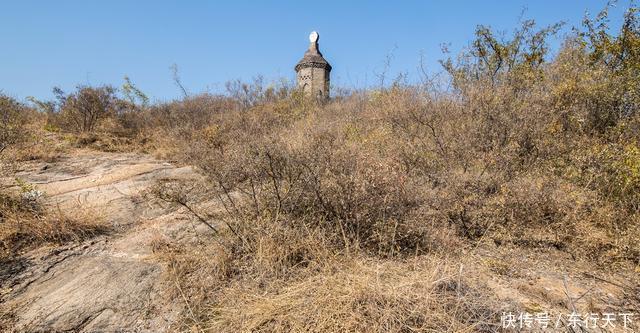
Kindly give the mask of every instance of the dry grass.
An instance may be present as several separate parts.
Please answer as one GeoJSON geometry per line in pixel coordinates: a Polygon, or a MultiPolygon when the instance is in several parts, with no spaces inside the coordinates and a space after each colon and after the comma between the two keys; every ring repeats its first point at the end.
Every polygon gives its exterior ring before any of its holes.
{"type": "Polygon", "coordinates": [[[79,241],[108,232],[111,228],[102,218],[87,210],[79,210],[71,215],[60,210],[43,208],[36,200],[28,199],[23,195],[18,197],[2,193],[0,197],[0,241],[1,247],[0,260],[12,258],[26,250],[32,249],[45,244],[62,244],[73,241],[79,241]]]}
{"type": "Polygon", "coordinates": [[[175,329],[179,331],[210,332],[449,332],[492,332],[498,330],[499,312],[504,307],[515,309],[516,305],[498,302],[481,279],[474,265],[462,267],[459,259],[437,255],[419,256],[402,259],[380,259],[352,252],[348,253],[332,242],[324,230],[307,225],[285,225],[272,219],[244,223],[237,235],[225,230],[224,236],[200,234],[198,240],[188,244],[177,244],[166,239],[159,238],[154,241],[154,251],[159,258],[168,263],[167,279],[174,287],[175,299],[180,299],[185,306],[182,322],[175,329]],[[216,243],[215,239],[225,239],[225,244],[216,243]]]}
{"type": "Polygon", "coordinates": [[[206,330],[214,332],[236,332],[240,331],[263,332],[430,332],[492,332],[497,330],[498,307],[483,287],[469,277],[459,277],[457,267],[450,267],[447,261],[431,257],[418,257],[404,262],[349,258],[329,263],[318,272],[286,283],[278,283],[263,289],[244,279],[227,288],[210,311],[211,317],[206,330]]]}

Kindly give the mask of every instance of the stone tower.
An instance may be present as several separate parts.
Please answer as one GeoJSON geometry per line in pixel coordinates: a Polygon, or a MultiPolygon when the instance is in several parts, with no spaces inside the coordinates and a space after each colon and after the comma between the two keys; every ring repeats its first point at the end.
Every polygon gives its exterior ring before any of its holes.
{"type": "Polygon", "coordinates": [[[330,86],[330,72],[332,68],[330,64],[323,58],[318,46],[319,34],[314,31],[309,35],[310,44],[309,48],[305,53],[303,57],[294,68],[297,74],[297,83],[299,88],[308,96],[320,99],[328,99],[330,86]]]}

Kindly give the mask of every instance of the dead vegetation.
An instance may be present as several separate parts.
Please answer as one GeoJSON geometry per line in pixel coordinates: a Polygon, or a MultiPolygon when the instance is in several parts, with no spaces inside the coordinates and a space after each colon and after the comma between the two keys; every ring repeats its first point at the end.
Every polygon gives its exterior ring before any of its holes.
{"type": "MultiPolygon", "coordinates": [[[[448,78],[442,82],[427,79],[423,85],[407,85],[399,81],[381,89],[348,93],[324,105],[313,104],[285,85],[266,89],[259,79],[251,85],[229,84],[230,96],[196,95],[166,104],[147,105],[142,96],[112,100],[113,89],[84,87],[52,104],[39,104],[50,108],[46,125],[74,137],[77,145],[106,149],[95,142],[122,142],[121,149],[137,149],[198,167],[209,182],[205,186],[224,208],[223,212],[205,212],[192,205],[191,188],[163,183],[154,191],[158,198],[183,205],[212,231],[190,244],[177,244],[159,237],[153,244],[157,256],[168,262],[168,279],[186,305],[180,330],[225,332],[248,331],[362,331],[393,332],[496,331],[501,309],[515,310],[518,305],[501,301],[478,275],[517,276],[519,270],[494,259],[478,265],[464,260],[480,247],[506,247],[515,251],[563,253],[576,262],[593,262],[598,268],[637,270],[640,265],[640,104],[640,34],[637,7],[629,8],[619,34],[607,34],[606,10],[593,19],[585,18],[584,27],[567,39],[556,57],[550,58],[547,42],[561,27],[556,25],[536,30],[534,22],[526,20],[508,41],[499,39],[488,27],[478,27],[475,40],[459,58],[442,61],[448,78]],[[85,106],[96,104],[99,114],[83,112],[85,106]]],[[[63,228],[54,235],[46,232],[37,239],[63,238],[68,234],[63,228]]],[[[637,299],[627,299],[621,307],[637,308],[637,299]]],[[[78,225],[68,222],[68,231],[78,225]]]]}
{"type": "Polygon", "coordinates": [[[468,278],[460,279],[455,267],[446,267],[446,263],[435,258],[416,257],[415,261],[404,263],[386,261],[380,262],[363,259],[351,259],[344,263],[337,262],[315,274],[282,286],[269,287],[265,292],[262,288],[237,284],[225,290],[219,303],[211,309],[212,315],[208,329],[212,331],[231,332],[247,330],[257,332],[326,332],[349,331],[361,332],[454,331],[472,330],[478,332],[492,332],[497,330],[495,301],[487,297],[487,291],[477,286],[468,278]]]}
{"type": "Polygon", "coordinates": [[[63,213],[60,209],[42,207],[41,198],[44,193],[27,184],[21,183],[21,190],[19,195],[1,194],[0,199],[0,261],[14,259],[27,250],[46,244],[62,244],[73,241],[80,241],[110,231],[110,226],[92,212],[82,210],[72,213],[63,213]]]}
{"type": "MultiPolygon", "coordinates": [[[[57,244],[85,239],[107,231],[109,227],[97,216],[87,211],[81,211],[70,214],[54,208],[43,206],[43,198],[45,194],[36,187],[16,177],[8,183],[4,182],[0,197],[0,260],[4,261],[18,256],[24,251],[46,243],[57,244]]],[[[39,160],[50,162],[58,158],[67,149],[68,144],[47,125],[46,116],[8,96],[0,95],[0,154],[1,162],[0,173],[2,177],[12,176],[20,162],[39,160]]]]}

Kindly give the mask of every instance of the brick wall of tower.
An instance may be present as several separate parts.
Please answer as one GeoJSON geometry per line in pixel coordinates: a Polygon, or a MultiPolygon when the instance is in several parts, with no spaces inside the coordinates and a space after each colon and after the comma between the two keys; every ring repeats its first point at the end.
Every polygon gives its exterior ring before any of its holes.
{"type": "Polygon", "coordinates": [[[321,68],[311,67],[303,68],[297,73],[297,77],[298,87],[304,90],[305,95],[312,96],[316,96],[320,95],[325,98],[329,97],[330,82],[329,75],[329,71],[325,69],[321,68]]]}

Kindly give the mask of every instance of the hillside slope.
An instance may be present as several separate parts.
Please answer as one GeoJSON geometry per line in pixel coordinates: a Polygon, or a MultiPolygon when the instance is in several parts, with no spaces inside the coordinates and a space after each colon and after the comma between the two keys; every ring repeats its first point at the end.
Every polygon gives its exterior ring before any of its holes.
{"type": "MultiPolygon", "coordinates": [[[[204,181],[192,167],[181,167],[140,154],[109,153],[82,150],[73,152],[53,162],[30,162],[22,164],[17,177],[45,192],[45,205],[64,212],[85,211],[86,215],[105,220],[113,226],[113,231],[82,242],[73,242],[60,246],[46,246],[27,252],[0,268],[0,322],[5,332],[167,332],[178,331],[191,310],[188,289],[183,294],[178,279],[170,274],[171,263],[155,252],[154,242],[170,242],[188,249],[210,230],[196,220],[192,213],[146,194],[158,181],[173,180],[185,184],[204,181]]],[[[538,251],[506,246],[498,247],[485,244],[467,251],[464,258],[453,257],[431,263],[429,257],[417,257],[405,263],[384,261],[362,264],[374,270],[375,276],[371,278],[369,268],[350,273],[348,264],[345,271],[332,273],[346,275],[368,287],[371,279],[384,286],[386,282],[381,277],[407,274],[423,264],[439,272],[445,267],[453,267],[452,281],[461,279],[477,281],[491,297],[493,311],[525,311],[533,313],[540,311],[567,314],[573,312],[623,312],[637,308],[637,273],[629,267],[607,272],[573,259],[566,252],[551,250],[538,251]]],[[[291,290],[284,288],[282,294],[268,295],[254,300],[256,304],[239,305],[235,320],[242,320],[244,312],[269,304],[273,308],[291,290]]],[[[199,193],[194,204],[198,211],[211,212],[219,209],[216,202],[208,199],[206,193],[199,193]]],[[[473,300],[462,294],[457,296],[460,303],[481,301],[481,293],[473,300]]],[[[310,309],[302,306],[282,315],[294,316],[310,309]]],[[[279,318],[275,309],[275,313],[253,313],[259,317],[279,318]]],[[[499,330],[500,318],[492,318],[490,325],[499,330]]],[[[311,278],[308,292],[313,291],[315,278],[311,278]]],[[[404,295],[394,293],[396,298],[403,299],[404,295]]],[[[331,274],[318,279],[332,279],[331,274]]],[[[427,278],[428,289],[433,288],[427,278]]]]}
{"type": "Polygon", "coordinates": [[[18,331],[109,331],[116,329],[156,332],[166,331],[181,309],[182,303],[167,299],[161,277],[164,267],[152,258],[151,241],[160,235],[178,239],[185,236],[184,229],[192,226],[188,217],[174,207],[143,199],[142,193],[161,178],[176,178],[191,182],[196,177],[191,167],[179,167],[141,155],[81,152],[52,163],[28,163],[16,176],[44,191],[46,203],[63,211],[84,210],[99,218],[105,219],[114,226],[115,232],[86,241],[58,247],[47,247],[26,253],[23,257],[0,269],[2,297],[1,312],[18,331]]]}

